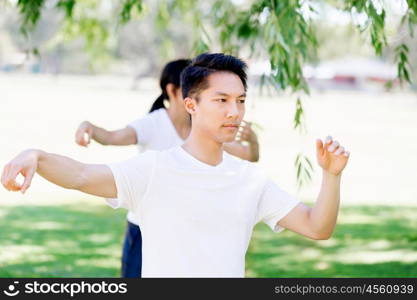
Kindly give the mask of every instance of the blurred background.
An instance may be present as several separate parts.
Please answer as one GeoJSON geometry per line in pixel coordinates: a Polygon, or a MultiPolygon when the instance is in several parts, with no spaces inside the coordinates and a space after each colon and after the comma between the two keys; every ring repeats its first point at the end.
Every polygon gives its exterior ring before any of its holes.
{"type": "MultiPolygon", "coordinates": [[[[415,182],[417,166],[417,39],[412,34],[417,16],[417,4],[413,1],[364,1],[364,7],[353,6],[353,1],[281,1],[282,7],[268,8],[263,1],[209,1],[193,5],[190,1],[52,1],[0,0],[0,167],[26,148],[37,148],[65,155],[84,162],[99,163],[120,161],[137,154],[137,148],[103,146],[93,142],[86,149],[75,144],[75,130],[84,119],[107,129],[117,129],[146,114],[154,100],[160,95],[158,77],[166,61],[193,56],[204,51],[224,51],[238,55],[249,63],[249,92],[246,120],[254,122],[260,145],[260,165],[284,190],[312,205],[320,189],[321,173],[315,158],[315,139],[332,135],[352,153],[342,179],[341,210],[333,238],[325,241],[311,241],[287,231],[277,235],[261,224],[256,226],[246,259],[247,277],[417,277],[417,186],[415,182]],[[300,78],[285,70],[285,65],[290,70],[299,70],[300,78]],[[272,18],[277,11],[281,13],[279,21],[272,18]],[[298,26],[306,30],[290,32],[298,26]],[[298,154],[305,159],[297,164],[298,154]],[[284,15],[293,8],[294,15],[284,15]]],[[[57,187],[37,176],[25,196],[0,189],[0,277],[119,277],[121,250],[127,213],[108,208],[101,199],[57,187]]]]}

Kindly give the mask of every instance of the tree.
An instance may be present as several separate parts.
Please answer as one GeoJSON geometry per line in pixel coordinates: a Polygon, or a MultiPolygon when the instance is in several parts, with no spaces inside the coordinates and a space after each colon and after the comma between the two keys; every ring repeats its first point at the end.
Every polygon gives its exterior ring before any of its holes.
{"type": "MultiPolygon", "coordinates": [[[[302,65],[315,58],[316,51],[320,46],[317,42],[315,27],[322,7],[331,7],[341,13],[349,14],[358,30],[370,37],[370,41],[376,55],[381,55],[388,44],[386,32],[387,18],[390,13],[390,2],[381,0],[324,0],[320,1],[298,0],[222,0],[203,1],[183,0],[161,0],[154,6],[152,1],[140,0],[107,1],[91,0],[59,0],[52,3],[65,14],[65,29],[72,34],[85,36],[88,49],[104,49],[112,24],[118,26],[140,17],[151,8],[155,12],[155,27],[163,31],[170,27],[173,21],[178,18],[192,27],[193,50],[194,54],[215,49],[217,40],[222,52],[250,57],[268,57],[271,67],[271,73],[264,75],[261,82],[270,84],[279,90],[290,90],[296,94],[296,109],[294,119],[294,128],[301,131],[303,127],[303,115],[302,96],[309,93],[308,85],[303,75],[302,65]],[[110,9],[103,10],[103,2],[110,3],[110,9]]],[[[41,18],[42,8],[52,2],[47,0],[18,0],[17,6],[22,17],[22,33],[28,35],[41,18]]],[[[398,67],[398,77],[401,83],[410,82],[409,49],[403,38],[400,43],[393,45],[395,50],[394,58],[398,67]]],[[[400,27],[408,26],[408,34],[413,37],[413,29],[417,22],[417,0],[403,0],[398,2],[402,9],[400,27]]],[[[312,167],[307,157],[298,153],[296,161],[297,181],[300,186],[309,178],[312,167]]]]}

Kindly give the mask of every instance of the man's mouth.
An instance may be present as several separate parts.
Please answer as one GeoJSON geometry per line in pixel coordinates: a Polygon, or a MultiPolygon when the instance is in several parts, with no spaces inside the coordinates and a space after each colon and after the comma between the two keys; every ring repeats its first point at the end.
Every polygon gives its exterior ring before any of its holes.
{"type": "Polygon", "coordinates": [[[239,128],[239,124],[229,123],[231,124],[224,124],[223,127],[232,128],[239,128]]]}

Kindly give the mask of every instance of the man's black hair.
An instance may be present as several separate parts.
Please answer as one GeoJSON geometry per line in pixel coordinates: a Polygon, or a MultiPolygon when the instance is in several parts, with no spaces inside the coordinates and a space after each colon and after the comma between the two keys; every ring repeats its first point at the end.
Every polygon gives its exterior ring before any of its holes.
{"type": "Polygon", "coordinates": [[[240,78],[246,92],[247,86],[247,78],[246,71],[247,67],[246,63],[241,60],[240,59],[230,55],[226,55],[222,53],[204,53],[193,59],[190,65],[185,68],[181,74],[181,85],[183,98],[194,96],[198,96],[200,92],[208,87],[207,79],[209,75],[221,71],[234,73],[240,78]]]}

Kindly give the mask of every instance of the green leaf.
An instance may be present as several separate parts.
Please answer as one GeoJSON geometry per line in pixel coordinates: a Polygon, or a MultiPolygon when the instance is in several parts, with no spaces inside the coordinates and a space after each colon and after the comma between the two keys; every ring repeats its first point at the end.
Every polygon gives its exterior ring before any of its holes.
{"type": "Polygon", "coordinates": [[[33,31],[40,18],[42,9],[44,5],[45,0],[19,0],[17,3],[17,7],[19,8],[19,12],[22,18],[22,24],[20,30],[23,35],[27,36],[30,31],[33,31]]]}
{"type": "Polygon", "coordinates": [[[132,11],[134,11],[139,15],[142,13],[143,9],[143,5],[142,0],[124,0],[121,11],[120,12],[120,22],[121,24],[125,24],[131,19],[132,15],[132,11]]]}
{"type": "Polygon", "coordinates": [[[296,178],[298,189],[299,189],[306,184],[311,182],[312,178],[311,174],[314,170],[312,165],[308,157],[307,157],[301,153],[298,153],[295,160],[295,166],[297,171],[296,174],[296,178]]]}
{"type": "Polygon", "coordinates": [[[56,5],[57,8],[62,9],[65,11],[65,14],[67,18],[71,18],[73,15],[73,11],[75,4],[76,1],[74,0],[60,0],[56,5]]]}

